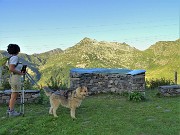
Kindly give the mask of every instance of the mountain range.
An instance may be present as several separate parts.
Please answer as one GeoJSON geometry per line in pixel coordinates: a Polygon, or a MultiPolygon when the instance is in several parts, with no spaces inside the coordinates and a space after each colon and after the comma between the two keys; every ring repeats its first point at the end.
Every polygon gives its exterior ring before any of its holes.
{"type": "MultiPolygon", "coordinates": [[[[99,41],[92,39],[86,37],[79,42],[75,45],[65,50],[62,50],[58,48],[44,53],[36,54],[29,55],[21,53],[18,55],[23,63],[28,65],[28,73],[32,75],[36,81],[43,85],[52,77],[60,77],[65,80],[67,80],[69,76],[69,70],[76,67],[83,68],[117,68],[140,69],[146,69],[146,79],[159,78],[164,78],[174,80],[174,72],[177,71],[178,73],[178,83],[180,83],[180,39],[173,41],[160,41],[151,46],[147,49],[143,51],[137,49],[125,43],[99,41]]],[[[0,58],[8,55],[7,51],[0,51],[0,58]]]]}

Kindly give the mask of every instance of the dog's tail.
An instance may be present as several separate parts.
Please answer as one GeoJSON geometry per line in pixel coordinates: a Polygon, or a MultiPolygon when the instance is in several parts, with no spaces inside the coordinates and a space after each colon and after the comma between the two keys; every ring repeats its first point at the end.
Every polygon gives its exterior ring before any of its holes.
{"type": "Polygon", "coordinates": [[[46,96],[48,96],[48,97],[52,95],[53,92],[54,94],[54,91],[47,87],[43,87],[44,93],[45,91],[46,96]]]}

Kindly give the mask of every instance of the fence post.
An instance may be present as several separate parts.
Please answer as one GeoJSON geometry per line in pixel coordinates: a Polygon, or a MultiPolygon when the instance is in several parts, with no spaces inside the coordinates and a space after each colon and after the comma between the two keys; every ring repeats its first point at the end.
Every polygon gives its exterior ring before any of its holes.
{"type": "Polygon", "coordinates": [[[0,88],[2,85],[2,67],[0,65],[0,88]]]}
{"type": "Polygon", "coordinates": [[[175,75],[174,78],[175,76],[174,80],[175,78],[175,83],[177,86],[177,71],[175,71],[175,75]]]}

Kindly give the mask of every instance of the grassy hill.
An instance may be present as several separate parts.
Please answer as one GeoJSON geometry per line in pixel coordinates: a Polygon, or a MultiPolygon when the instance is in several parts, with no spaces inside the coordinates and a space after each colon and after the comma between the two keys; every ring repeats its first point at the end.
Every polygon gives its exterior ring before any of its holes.
{"type": "Polygon", "coordinates": [[[152,61],[150,65],[147,70],[147,77],[150,78],[150,77],[153,78],[166,77],[164,78],[174,79],[174,73],[176,70],[179,74],[178,79],[179,77],[179,84],[180,82],[180,39],[175,41],[174,41],[158,42],[150,47],[150,48],[144,51],[144,53],[147,53],[151,59],[152,61]]]}
{"type": "Polygon", "coordinates": [[[87,68],[95,68],[99,67],[110,68],[131,68],[131,65],[133,65],[133,62],[136,56],[140,51],[136,49],[131,47],[128,45],[124,43],[123,44],[117,43],[100,42],[87,38],[85,38],[82,40],[74,46],[69,48],[62,53],[60,54],[56,54],[52,56],[48,59],[46,64],[42,67],[40,71],[45,75],[48,76],[57,69],[63,69],[61,70],[69,69],[74,67],[87,68]]]}
{"type": "MultiPolygon", "coordinates": [[[[179,74],[178,78],[180,78],[180,39],[173,41],[162,41],[158,42],[151,46],[145,51],[141,51],[125,43],[110,42],[102,41],[98,41],[93,39],[87,38],[83,38],[80,42],[73,46],[65,50],[57,49],[45,53],[29,55],[25,54],[20,54],[21,59],[22,57],[23,62],[27,64],[29,68],[28,72],[29,72],[36,77],[34,78],[43,84],[52,76],[57,77],[68,78],[69,70],[74,67],[89,68],[119,68],[140,69],[144,69],[147,71],[146,76],[148,79],[153,78],[159,78],[164,77],[168,79],[172,79],[173,81],[174,75],[174,71],[177,71],[179,74]]],[[[6,56],[8,52],[2,51],[0,53],[0,57],[6,56]]],[[[178,81],[180,84],[180,79],[178,81]]]]}

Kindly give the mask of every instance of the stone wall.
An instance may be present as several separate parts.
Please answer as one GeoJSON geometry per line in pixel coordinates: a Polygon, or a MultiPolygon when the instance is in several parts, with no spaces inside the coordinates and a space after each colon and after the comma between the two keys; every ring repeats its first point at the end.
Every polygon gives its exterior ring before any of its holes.
{"type": "Polygon", "coordinates": [[[125,74],[119,73],[83,73],[71,72],[70,75],[70,87],[74,89],[81,85],[83,85],[87,86],[91,94],[94,94],[102,92],[104,93],[111,92],[120,93],[126,91],[134,91],[132,90],[140,91],[144,91],[145,89],[145,73],[134,75],[125,74]]]}
{"type": "Polygon", "coordinates": [[[169,85],[165,86],[159,86],[159,88],[158,89],[161,94],[161,95],[166,96],[179,96],[180,94],[180,85],[169,85]]]}
{"type": "MultiPolygon", "coordinates": [[[[30,103],[37,102],[38,98],[40,95],[40,91],[38,90],[25,90],[25,94],[24,99],[25,103],[30,103]]],[[[12,90],[6,90],[4,91],[0,91],[0,104],[8,104],[10,99],[11,91],[12,90]]],[[[21,96],[20,98],[21,94],[21,93],[20,91],[19,96],[16,102],[19,103],[21,102],[21,96]]]]}

